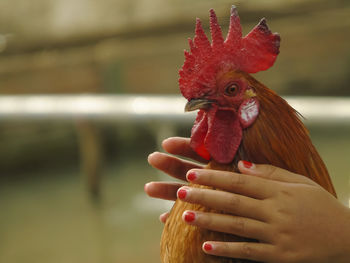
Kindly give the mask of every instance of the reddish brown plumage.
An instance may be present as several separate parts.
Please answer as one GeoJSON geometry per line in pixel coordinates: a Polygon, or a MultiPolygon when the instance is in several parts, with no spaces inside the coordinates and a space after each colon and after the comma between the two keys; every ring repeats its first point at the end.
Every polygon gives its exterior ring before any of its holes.
{"type": "Polygon", "coordinates": [[[245,74],[247,78],[255,88],[260,104],[260,113],[252,128],[245,130],[239,150],[236,156],[236,160],[242,159],[258,163],[265,163],[274,165],[308,177],[315,181],[322,186],[328,191],[334,195],[336,195],[326,167],[320,156],[310,140],[308,131],[300,120],[299,115],[288,103],[274,92],[263,85],[247,74],[245,74]]]}
{"type": "MultiPolygon", "coordinates": [[[[245,38],[241,39],[241,32],[237,13],[233,7],[231,14],[231,23],[228,36],[224,43],[214,12],[211,10],[211,27],[213,42],[211,46],[203,35],[203,31],[198,21],[194,43],[190,41],[191,53],[185,53],[186,61],[180,73],[180,87],[183,94],[190,102],[200,98],[202,104],[204,99],[210,102],[201,111],[196,123],[199,126],[192,130],[192,140],[191,144],[197,153],[208,159],[213,158],[206,168],[211,169],[237,171],[237,164],[239,160],[244,160],[259,164],[271,164],[308,177],[318,183],[335,196],[336,194],[326,168],[310,139],[307,130],[299,118],[299,114],[283,99],[260,83],[247,73],[265,69],[272,65],[278,53],[279,36],[269,31],[264,20],[245,38]],[[240,106],[251,99],[256,100],[255,107],[259,107],[259,113],[256,119],[248,119],[248,122],[237,122],[236,118],[240,118],[240,106]],[[234,153],[227,164],[227,159],[217,152],[220,148],[231,155],[233,149],[227,149],[226,145],[213,147],[213,142],[219,142],[224,144],[228,133],[234,133],[234,138],[240,138],[233,143],[234,153]],[[236,124],[230,126],[221,121],[221,126],[215,130],[215,137],[209,126],[216,127],[213,122],[218,114],[233,120],[236,124]],[[235,48],[251,46],[252,53],[258,50],[258,46],[253,47],[255,42],[262,45],[262,53],[253,55],[246,53],[246,49],[240,50],[245,55],[239,54],[237,58],[231,54],[236,54],[235,48]],[[223,91],[233,83],[237,86],[238,93],[233,97],[223,91]],[[222,131],[222,127],[229,127],[232,131],[222,131]],[[219,61],[211,51],[221,58],[224,64],[219,61]],[[198,119],[206,120],[203,124],[198,124],[198,119]],[[209,117],[205,118],[206,113],[209,117]]],[[[163,263],[227,263],[252,262],[247,260],[231,259],[205,255],[201,248],[204,241],[237,241],[243,239],[235,236],[206,230],[188,225],[182,221],[182,215],[185,210],[197,210],[211,212],[219,212],[194,204],[187,203],[177,200],[166,222],[161,241],[161,258],[163,263]]],[[[191,185],[196,188],[204,186],[191,185]]]]}

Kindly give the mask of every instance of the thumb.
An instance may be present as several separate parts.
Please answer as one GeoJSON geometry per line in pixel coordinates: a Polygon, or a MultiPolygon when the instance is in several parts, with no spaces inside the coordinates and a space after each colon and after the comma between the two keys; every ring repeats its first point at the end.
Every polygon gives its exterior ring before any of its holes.
{"type": "Polygon", "coordinates": [[[315,185],[313,181],[306,177],[289,171],[272,165],[264,164],[256,164],[245,161],[239,161],[238,166],[240,172],[244,174],[257,176],[265,179],[283,182],[292,183],[302,183],[315,185]]]}

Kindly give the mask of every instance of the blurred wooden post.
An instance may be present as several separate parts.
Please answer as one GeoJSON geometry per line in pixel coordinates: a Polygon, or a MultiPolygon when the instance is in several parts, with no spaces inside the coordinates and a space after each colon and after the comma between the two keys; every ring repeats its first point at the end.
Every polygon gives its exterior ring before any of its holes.
{"type": "Polygon", "coordinates": [[[76,122],[77,135],[79,140],[80,162],[82,176],[84,176],[86,185],[89,192],[94,198],[100,195],[101,189],[102,165],[103,157],[101,141],[99,132],[97,128],[93,123],[86,120],[80,120],[76,122]]]}

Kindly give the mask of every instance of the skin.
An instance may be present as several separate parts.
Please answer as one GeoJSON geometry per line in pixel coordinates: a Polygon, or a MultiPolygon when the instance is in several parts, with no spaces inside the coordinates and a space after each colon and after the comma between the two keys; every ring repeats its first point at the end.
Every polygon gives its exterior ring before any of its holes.
{"type": "MultiPolygon", "coordinates": [[[[316,183],[305,177],[273,166],[253,164],[250,168],[245,167],[242,161],[238,164],[241,174],[236,173],[203,169],[205,161],[190,148],[188,138],[173,137],[163,141],[163,147],[169,154],[155,152],[149,156],[148,161],[154,167],[178,179],[186,180],[189,174],[194,174],[196,178],[190,182],[222,189],[215,190],[192,188],[185,184],[169,182],[151,182],[145,185],[145,192],[150,196],[170,200],[176,200],[178,190],[183,189],[187,191],[185,202],[195,203],[225,211],[227,214],[202,213],[194,211],[185,211],[183,217],[184,222],[188,212],[193,212],[196,218],[188,224],[208,229],[242,236],[258,240],[260,242],[244,243],[215,242],[208,240],[203,245],[203,251],[208,254],[236,258],[248,259],[262,262],[281,263],[301,262],[306,263],[341,262],[350,262],[350,210],[316,183]],[[198,162],[185,161],[172,155],[189,158],[198,162]],[[212,245],[210,250],[205,250],[208,244],[212,245]]],[[[164,213],[159,217],[162,222],[166,221],[168,213],[164,213]]]]}

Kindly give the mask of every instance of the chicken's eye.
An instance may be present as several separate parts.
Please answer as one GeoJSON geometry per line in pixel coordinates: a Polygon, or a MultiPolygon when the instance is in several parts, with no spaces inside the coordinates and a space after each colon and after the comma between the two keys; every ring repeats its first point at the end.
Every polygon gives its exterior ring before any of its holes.
{"type": "Polygon", "coordinates": [[[227,85],[225,89],[225,95],[230,96],[234,96],[238,94],[239,90],[239,85],[236,83],[232,83],[228,85],[227,85]]]}

